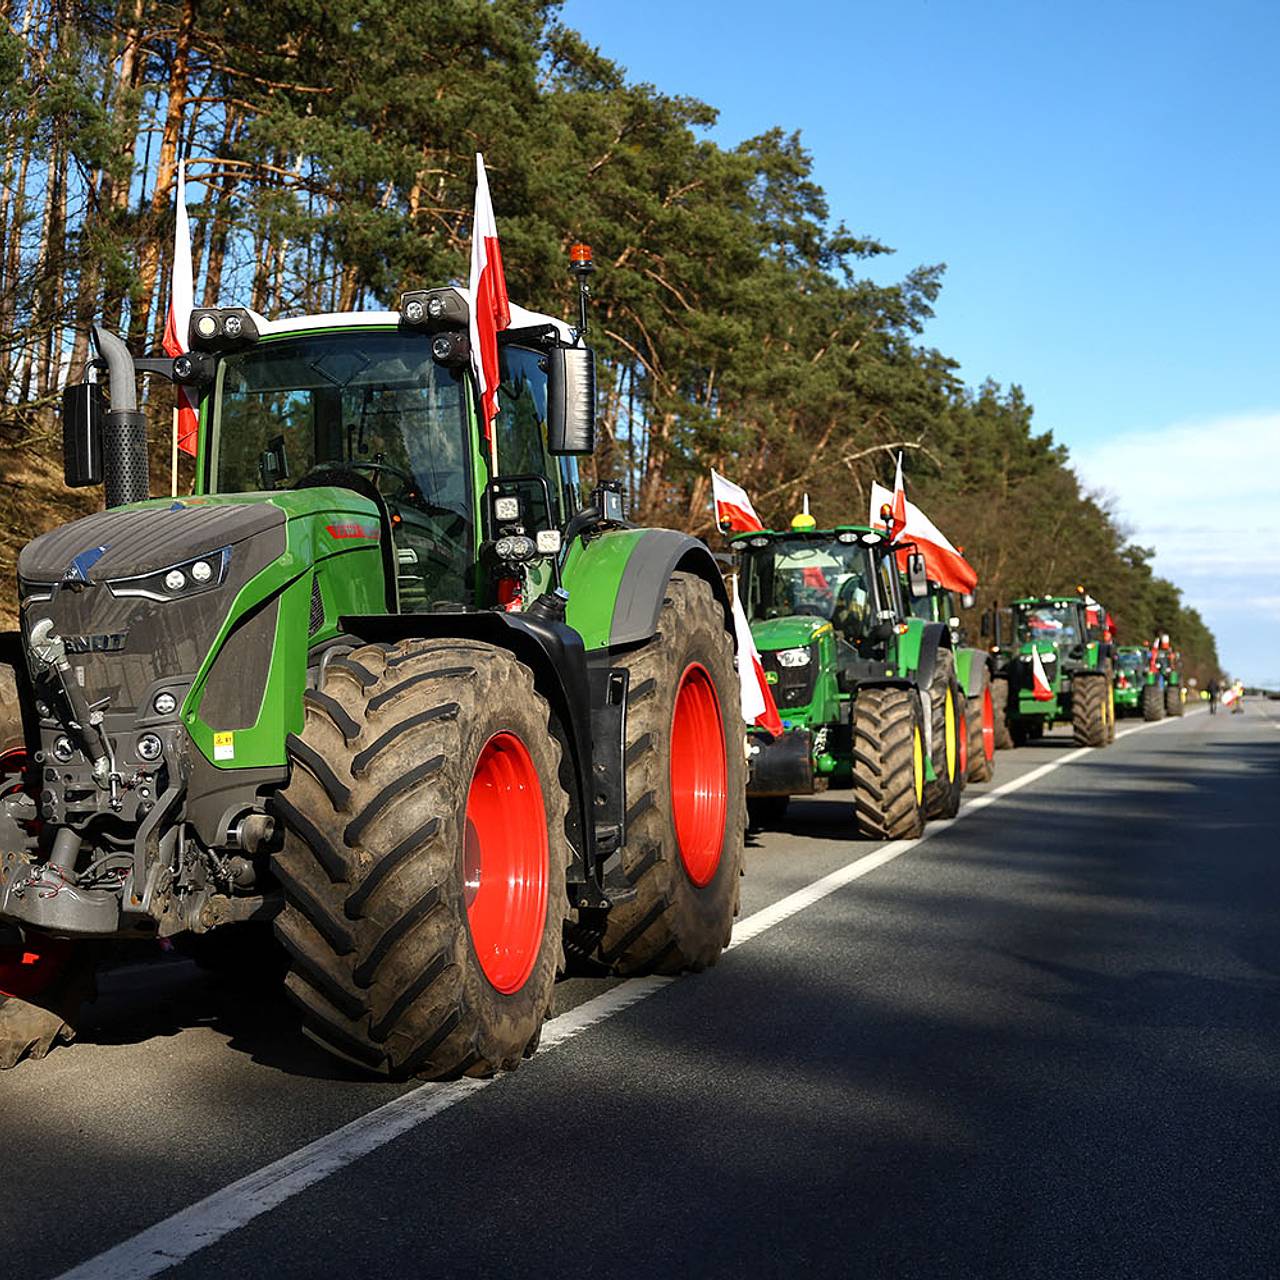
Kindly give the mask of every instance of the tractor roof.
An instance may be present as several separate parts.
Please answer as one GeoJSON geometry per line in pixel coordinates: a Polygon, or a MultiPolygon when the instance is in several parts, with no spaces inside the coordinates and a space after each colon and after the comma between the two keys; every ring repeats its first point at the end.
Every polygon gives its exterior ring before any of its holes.
{"type": "MultiPolygon", "coordinates": [[[[311,332],[324,329],[370,327],[394,327],[400,324],[401,317],[397,311],[375,310],[301,315],[275,319],[268,319],[250,310],[250,314],[261,337],[311,332]]],[[[568,343],[573,341],[573,331],[565,321],[547,314],[532,311],[511,302],[510,307],[511,329],[537,328],[550,325],[555,327],[562,340],[568,343]]],[[[453,286],[456,291],[470,307],[469,289],[453,286]]]]}
{"type": "Polygon", "coordinates": [[[1018,598],[1011,601],[1011,605],[1028,605],[1032,606],[1046,604],[1062,605],[1077,604],[1083,604],[1079,596],[1059,596],[1043,595],[1018,598]]]}
{"type": "Polygon", "coordinates": [[[852,534],[859,535],[859,540],[869,534],[873,535],[877,543],[883,540],[883,533],[865,525],[851,525],[839,525],[828,529],[796,529],[774,530],[768,529],[734,534],[730,539],[732,544],[750,543],[754,539],[764,539],[781,541],[798,539],[830,541],[842,534],[852,534]]]}

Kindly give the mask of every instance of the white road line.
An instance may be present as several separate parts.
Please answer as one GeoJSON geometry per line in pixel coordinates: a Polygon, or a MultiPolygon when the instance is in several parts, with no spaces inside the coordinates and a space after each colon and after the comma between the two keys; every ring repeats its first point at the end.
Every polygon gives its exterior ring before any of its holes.
{"type": "MultiPolygon", "coordinates": [[[[62,1274],[57,1280],[141,1280],[164,1272],[336,1172],[504,1077],[423,1084],[291,1153],[243,1177],[198,1202],[62,1274]]],[[[1093,751],[1079,747],[964,804],[956,819],[931,823],[919,839],[893,842],[859,858],[737,923],[729,949],[742,945],[849,884],[946,831],[956,823],[1093,751]]],[[[560,1046],[677,980],[668,976],[630,979],[545,1024],[538,1055],[560,1046]]],[[[1146,722],[1117,732],[1117,738],[1179,720],[1146,722]]]]}

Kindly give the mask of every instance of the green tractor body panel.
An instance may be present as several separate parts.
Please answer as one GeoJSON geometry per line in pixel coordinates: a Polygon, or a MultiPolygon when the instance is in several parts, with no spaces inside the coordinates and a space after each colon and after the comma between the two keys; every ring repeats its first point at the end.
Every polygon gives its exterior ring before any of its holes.
{"type": "MultiPolygon", "coordinates": [[[[944,639],[944,628],[908,615],[893,557],[880,533],[865,525],[845,525],[827,529],[768,531],[737,535],[730,541],[742,567],[743,603],[784,730],[779,740],[760,730],[749,730],[751,769],[748,796],[800,795],[853,784],[852,707],[860,690],[886,686],[919,688],[931,678],[933,653],[944,639]],[[878,618],[888,633],[874,641],[867,635],[878,618]]],[[[936,779],[927,752],[923,764],[926,780],[936,779]]]]}
{"type": "Polygon", "coordinates": [[[1151,680],[1151,674],[1148,670],[1149,660],[1148,650],[1140,646],[1118,646],[1116,653],[1116,662],[1114,680],[1114,696],[1117,709],[1127,712],[1136,712],[1140,707],[1142,687],[1151,680]]]}

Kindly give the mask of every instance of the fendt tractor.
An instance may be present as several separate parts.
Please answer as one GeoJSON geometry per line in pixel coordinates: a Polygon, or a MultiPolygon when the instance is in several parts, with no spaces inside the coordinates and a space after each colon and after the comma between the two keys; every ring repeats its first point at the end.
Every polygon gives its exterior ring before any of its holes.
{"type": "Polygon", "coordinates": [[[1185,690],[1182,684],[1179,663],[1180,655],[1172,648],[1169,635],[1161,632],[1143,652],[1143,679],[1140,708],[1145,721],[1157,721],[1167,716],[1179,716],[1183,715],[1185,690]]]}
{"type": "MultiPolygon", "coordinates": [[[[736,536],[731,542],[739,567],[742,602],[784,727],[780,738],[754,729],[749,732],[748,804],[754,822],[763,825],[780,820],[791,796],[813,794],[830,788],[852,788],[857,829],[876,840],[918,837],[927,818],[955,816],[963,784],[963,693],[957,680],[948,627],[909,614],[896,561],[896,546],[872,528],[850,524],[819,531],[809,515],[800,515],[786,531],[759,531],[736,536]]],[[[909,555],[909,593],[916,599],[928,594],[923,558],[914,551],[909,555]]]]}
{"type": "Polygon", "coordinates": [[[7,984],[27,998],[0,1002],[0,1054],[40,1053],[73,1033],[76,958],[102,940],[183,938],[273,921],[304,1030],[333,1054],[382,1075],[440,1078],[514,1067],[535,1048],[565,956],[618,972],[698,970],[717,961],[737,908],[745,823],[743,742],[730,603],[711,552],[690,536],[627,524],[619,492],[605,484],[581,501],[575,461],[594,447],[594,359],[579,327],[513,306],[511,327],[500,334],[501,383],[492,441],[482,428],[469,357],[467,292],[444,288],[405,293],[398,310],[270,320],[243,308],[195,310],[187,356],[134,360],[121,340],[97,326],[91,379],[65,393],[67,483],[105,483],[106,510],[34,539],[19,556],[22,661],[0,670],[8,765],[25,775],[0,811],[0,928],[10,928],[7,984]],[[136,374],[167,376],[201,396],[194,495],[148,500],[146,425],[138,406],[136,374]]]}
{"type": "Polygon", "coordinates": [[[927,597],[911,600],[911,612],[926,621],[945,625],[950,633],[957,679],[964,694],[964,748],[967,782],[987,782],[994,776],[994,760],[996,745],[994,702],[992,692],[992,655],[986,650],[969,646],[957,606],[970,610],[974,605],[974,595],[967,593],[959,595],[930,578],[927,597]]]}
{"type": "Polygon", "coordinates": [[[1060,723],[1070,724],[1077,744],[1103,748],[1115,738],[1114,692],[1112,686],[1112,643],[1105,637],[1101,608],[1086,598],[1082,590],[1075,596],[1044,596],[1019,599],[1011,602],[1013,636],[1006,642],[1000,634],[1000,610],[996,610],[997,670],[992,684],[998,746],[1022,746],[1060,723]]]}

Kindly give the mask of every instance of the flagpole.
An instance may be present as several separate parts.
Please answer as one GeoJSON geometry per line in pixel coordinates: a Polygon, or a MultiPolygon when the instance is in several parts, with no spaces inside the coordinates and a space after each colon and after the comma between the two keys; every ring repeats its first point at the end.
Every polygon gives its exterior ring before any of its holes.
{"type": "Polygon", "coordinates": [[[178,478],[179,430],[180,412],[179,407],[175,404],[172,417],[171,470],[171,496],[176,497],[178,493],[178,478]]]}

